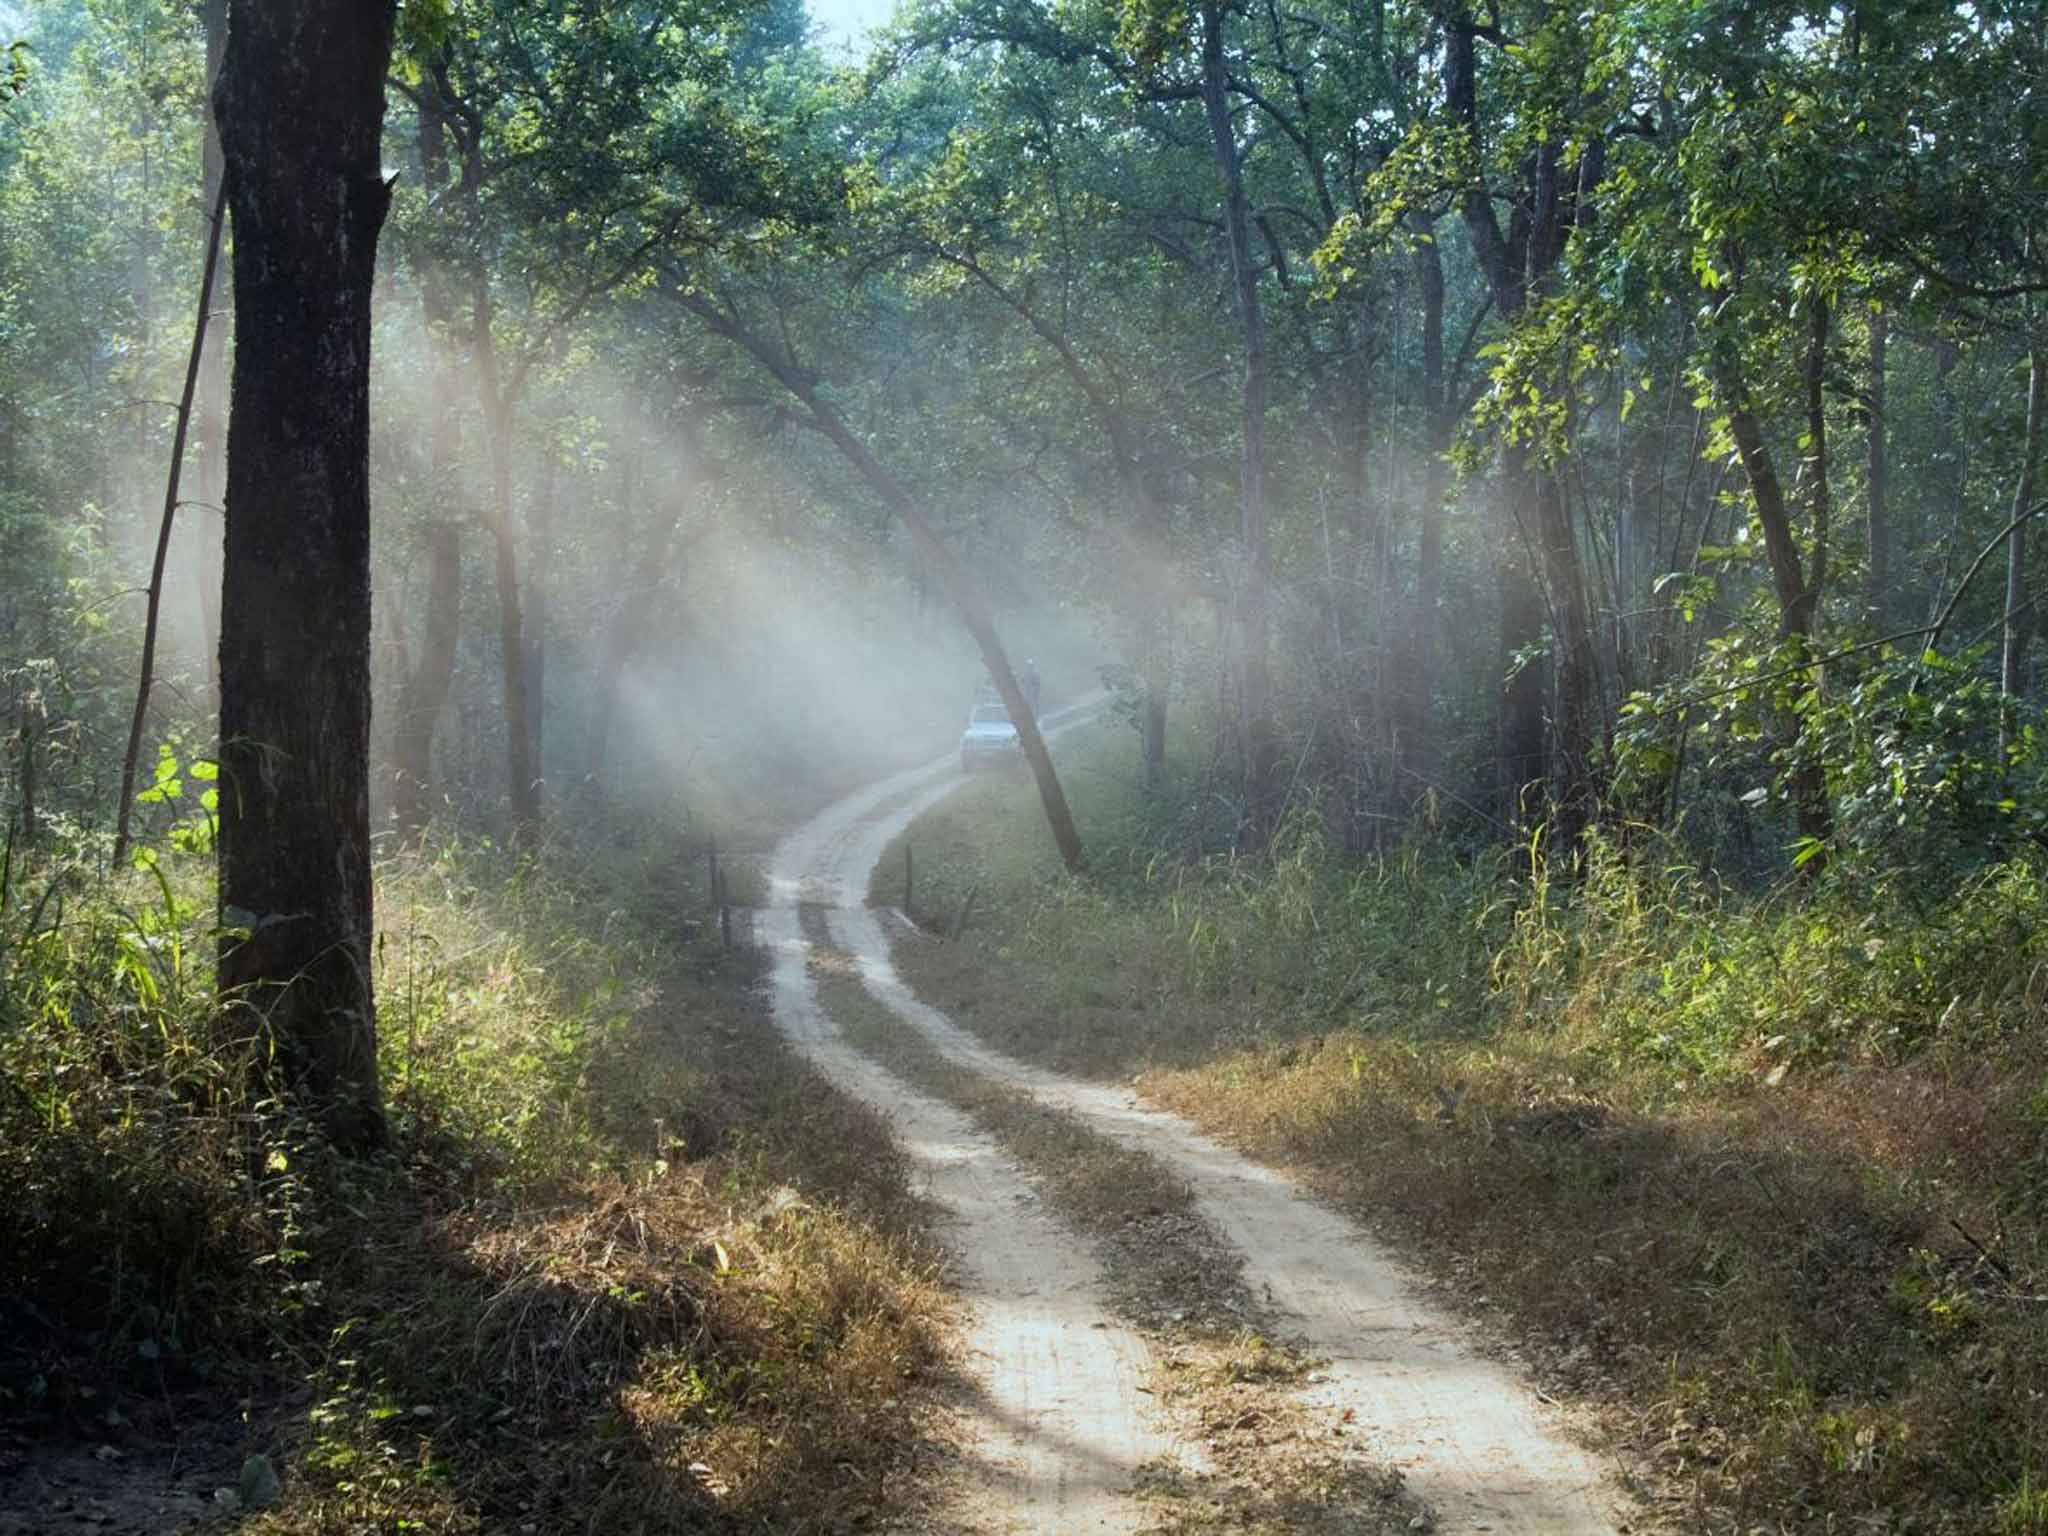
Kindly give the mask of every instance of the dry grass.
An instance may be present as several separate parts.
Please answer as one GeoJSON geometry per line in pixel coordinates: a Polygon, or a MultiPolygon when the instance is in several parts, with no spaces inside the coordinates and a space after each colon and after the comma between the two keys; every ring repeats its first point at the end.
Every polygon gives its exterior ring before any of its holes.
{"type": "MultiPolygon", "coordinates": [[[[950,1386],[948,1302],[889,1128],[788,1054],[764,1016],[757,956],[667,941],[592,872],[497,868],[488,856],[446,848],[382,872],[379,1017],[396,1154],[360,1164],[335,1157],[275,1107],[233,1098],[232,1062],[207,1053],[204,972],[143,1000],[133,979],[92,973],[109,946],[81,925],[63,947],[40,939],[5,954],[38,1013],[0,1033],[0,1106],[8,1114],[0,1229],[36,1234],[0,1259],[0,1305],[35,1322],[0,1349],[0,1415],[50,1443],[85,1430],[125,1455],[90,1464],[109,1479],[150,1463],[158,1439],[213,1445],[208,1475],[259,1449],[283,1472],[285,1501],[247,1528],[281,1532],[853,1529],[912,1508],[950,1386]],[[49,1115],[62,1134],[15,1137],[16,1112],[49,1115]],[[85,1254],[63,1286],[54,1265],[85,1254]]],[[[134,926],[109,905],[108,933],[134,926]]]]}
{"type": "Polygon", "coordinates": [[[1578,889],[1514,893],[1420,858],[1352,872],[1286,851],[1274,871],[1157,869],[1133,879],[1112,850],[1116,808],[1090,808],[1081,808],[1108,876],[1090,887],[1063,882],[1040,856],[1029,804],[953,802],[912,830],[922,890],[979,882],[985,917],[962,938],[900,945],[897,963],[921,994],[1006,1051],[1067,1070],[1139,1081],[1145,1091],[1385,1228],[1554,1393],[1587,1403],[1636,1449],[1675,1527],[1719,1533],[1884,1530],[2029,1536],[2048,1531],[2048,1244],[2048,1052],[2034,995],[2036,887],[2000,874],[1966,889],[1949,910],[1853,892],[1864,908],[1749,909],[1615,864],[1578,889]]]}

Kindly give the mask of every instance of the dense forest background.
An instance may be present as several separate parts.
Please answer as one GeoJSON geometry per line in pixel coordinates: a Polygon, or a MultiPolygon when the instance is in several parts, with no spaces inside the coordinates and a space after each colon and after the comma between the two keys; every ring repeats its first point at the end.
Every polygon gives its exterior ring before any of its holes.
{"type": "MultiPolygon", "coordinates": [[[[2039,1303],[2048,792],[2038,525],[2048,376],[2048,11],[2036,0],[907,0],[861,56],[820,47],[797,0],[407,0],[390,51],[371,320],[368,824],[378,920],[340,922],[365,1006],[327,1012],[361,1036],[369,1173],[307,1126],[227,963],[265,924],[227,891],[222,797],[265,748],[219,723],[249,657],[221,638],[231,388],[276,359],[236,352],[237,282],[255,247],[210,109],[229,48],[231,0],[26,0],[0,18],[0,805],[0,1318],[30,1318],[0,1362],[0,1409],[40,1412],[117,1359],[211,1370],[257,1317],[280,1341],[262,1365],[331,1392],[332,1518],[501,1507],[506,1468],[374,1494],[347,1469],[391,1441],[389,1403],[453,1400],[476,1362],[428,1333],[582,1243],[532,1216],[653,1190],[686,1142],[732,1162],[643,1222],[637,1259],[562,1268],[627,1311],[605,1347],[673,1345],[693,1373],[742,1335],[817,1390],[764,1408],[735,1388],[717,1433],[756,1437],[740,1517],[769,1519],[887,1443],[854,1346],[812,1375],[813,1323],[756,1297],[714,1338],[640,1311],[663,1273],[732,1270],[705,1191],[821,1184],[851,1210],[823,1290],[889,1316],[891,1361],[925,1357],[917,1277],[878,1124],[846,1120],[831,1169],[790,1128],[816,1091],[657,1022],[661,996],[737,1019],[751,981],[706,913],[760,895],[749,857],[835,794],[944,750],[978,682],[1032,656],[1055,704],[1104,688],[1115,734],[1059,771],[1026,729],[1039,815],[975,801],[1013,845],[932,857],[922,912],[978,969],[1056,953],[1075,1005],[1028,1048],[1116,1076],[1250,1053],[1358,1117],[1297,1135],[1207,1080],[1160,1089],[1286,1159],[1404,1146],[1436,1181],[1372,1195],[1515,1273],[1532,1327],[1597,1326],[1640,1404],[1669,1362],[1682,1412],[1772,1448],[1702,1498],[1722,1512],[1963,1509],[1953,1530],[2048,1531],[2039,1303]],[[468,1255],[441,1314],[359,1257],[368,1213],[468,1255]],[[1697,1242],[1587,1281],[1576,1258],[1674,1190],[1700,1192],[1697,1242]],[[1496,1130],[1589,1104],[1655,1142],[1659,1183],[1584,1128],[1516,1164],[1496,1130]],[[1891,1332],[1813,1334],[1843,1290],[1891,1332]],[[1779,1137],[1744,1182],[1722,1155],[1779,1137]]],[[[593,1400],[552,1377],[535,1388],[536,1444],[593,1400]]],[[[647,1430],[646,1511],[695,1493],[647,1430]]],[[[567,1456],[536,1499],[590,1498],[567,1456]]],[[[746,1241],[794,1244],[771,1211],[746,1241]]]]}
{"type": "MultiPolygon", "coordinates": [[[[2035,341],[2038,26],[2026,7],[1625,4],[1578,9],[1369,4],[1332,9],[912,7],[862,65],[830,65],[790,5],[655,18],[626,7],[408,6],[391,83],[386,155],[397,189],[377,282],[375,453],[378,825],[413,830],[437,807],[507,825],[627,792],[646,805],[765,760],[791,773],[874,737],[931,665],[956,686],[979,665],[899,513],[913,503],[1007,614],[1062,618],[1078,649],[1109,664],[1153,775],[1183,724],[1200,790],[1178,798],[1189,845],[1256,847],[1310,805],[1349,849],[1388,847],[1421,812],[1484,840],[1628,821],[1667,827],[1745,879],[1799,860],[1996,858],[2038,830],[2034,584],[2026,560],[2040,433],[2035,341]]],[[[219,158],[203,111],[217,14],[161,5],[33,6],[4,138],[6,621],[14,819],[73,843],[106,826],[219,158]]],[[[187,476],[163,582],[165,678],[147,744],[208,756],[228,326],[213,325],[199,377],[187,476]]]]}

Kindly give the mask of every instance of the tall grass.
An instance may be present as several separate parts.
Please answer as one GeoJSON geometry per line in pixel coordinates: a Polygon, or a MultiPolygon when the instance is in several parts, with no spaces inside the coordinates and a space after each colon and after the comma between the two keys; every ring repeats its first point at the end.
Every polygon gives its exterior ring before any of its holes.
{"type": "Polygon", "coordinates": [[[887,1479],[941,1362],[942,1302],[887,1126],[829,1091],[763,1032],[754,958],[676,935],[673,904],[702,907],[674,870],[576,862],[566,847],[526,861],[450,839],[380,862],[375,960],[390,1151],[363,1162],[335,1157],[290,1105],[266,1098],[255,1045],[223,1033],[213,993],[212,894],[205,860],[162,849],[153,869],[109,880],[78,866],[36,867],[0,910],[0,1419],[45,1430],[107,1422],[103,1408],[137,1392],[180,1402],[254,1403],[255,1441],[286,1468],[286,1501],[267,1528],[468,1530],[508,1509],[545,1529],[739,1529],[888,1507],[887,1479]]]}

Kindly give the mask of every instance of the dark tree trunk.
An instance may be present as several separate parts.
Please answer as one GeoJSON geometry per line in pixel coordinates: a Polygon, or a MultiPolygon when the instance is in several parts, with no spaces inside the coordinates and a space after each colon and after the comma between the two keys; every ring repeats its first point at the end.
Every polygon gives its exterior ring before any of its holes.
{"type": "MultiPolygon", "coordinates": [[[[1496,546],[1502,589],[1502,652],[1511,657],[1541,645],[1546,618],[1551,628],[1559,706],[1555,727],[1556,769],[1547,758],[1542,677],[1528,666],[1506,683],[1500,717],[1501,760],[1513,818],[1522,823],[1541,813],[1530,786],[1553,785],[1561,816],[1559,843],[1574,843],[1598,795],[1593,769],[1593,731],[1598,695],[1598,659],[1579,554],[1557,474],[1532,462],[1525,449],[1511,449],[1504,459],[1505,505],[1513,513],[1496,546]]],[[[1512,239],[1502,233],[1489,190],[1477,181],[1466,189],[1459,208],[1472,249],[1503,322],[1514,324],[1534,293],[1549,287],[1573,223],[1565,206],[1568,182],[1584,197],[1599,180],[1602,158],[1590,147],[1574,178],[1565,175],[1559,144],[1550,141],[1533,152],[1512,239]]],[[[1445,103],[1453,120],[1478,136],[1474,22],[1467,7],[1459,6],[1447,33],[1445,103]]]]}
{"type": "Polygon", "coordinates": [[[527,603],[524,619],[524,635],[527,651],[528,726],[533,771],[538,787],[546,787],[545,730],[548,626],[547,571],[559,476],[553,433],[543,435],[543,456],[535,489],[527,507],[527,603]]]}
{"type": "Polygon", "coordinates": [[[1881,633],[1887,631],[1891,620],[1892,534],[1888,502],[1889,479],[1888,466],[1887,378],[1888,314],[1881,304],[1872,305],[1869,322],[1868,485],[1867,526],[1868,580],[1867,607],[1881,633]]]}
{"type": "Polygon", "coordinates": [[[1420,232],[1431,237],[1417,242],[1413,259],[1422,299],[1422,404],[1425,434],[1414,615],[1410,630],[1410,655],[1398,690],[1402,715],[1397,745],[1397,764],[1405,781],[1400,792],[1412,804],[1421,794],[1429,777],[1431,721],[1437,651],[1438,610],[1441,592],[1444,505],[1447,493],[1447,454],[1451,429],[1444,371],[1443,339],[1446,293],[1440,251],[1427,225],[1420,232]]]}
{"type": "Polygon", "coordinates": [[[1268,647],[1270,566],[1265,489],[1265,424],[1269,385],[1264,328],[1250,234],[1251,216],[1243,178],[1243,153],[1231,118],[1222,6],[1213,3],[1202,6],[1202,95],[1222,192],[1235,298],[1245,352],[1242,403],[1241,522],[1244,567],[1238,601],[1236,665],[1248,830],[1253,841],[1261,846],[1274,830],[1279,808],[1275,803],[1277,754],[1272,714],[1268,647]]]}
{"type": "MultiPolygon", "coordinates": [[[[533,762],[519,566],[513,522],[512,407],[499,401],[495,383],[487,383],[492,481],[492,531],[505,721],[507,779],[513,841],[522,841],[538,829],[541,815],[541,792],[533,762]]],[[[479,347],[488,347],[488,320],[479,325],[479,347]]]]}
{"type": "MultiPolygon", "coordinates": [[[[398,717],[392,740],[393,812],[400,833],[407,838],[415,836],[432,816],[434,740],[451,691],[461,631],[462,523],[452,509],[445,509],[428,534],[428,595],[417,665],[409,669],[398,702],[398,717]]],[[[435,398],[429,457],[429,481],[437,497],[444,496],[461,444],[456,402],[459,375],[451,344],[452,305],[446,271],[432,251],[416,249],[409,254],[419,282],[435,398]]],[[[448,109],[438,69],[424,74],[419,89],[419,147],[421,178],[430,195],[441,193],[448,181],[448,109]]]]}
{"type": "Polygon", "coordinates": [[[285,1088],[313,1113],[338,1145],[360,1151],[382,1143],[370,953],[373,921],[369,830],[370,621],[369,372],[376,245],[391,199],[381,172],[380,140],[395,7],[391,0],[337,6],[321,0],[234,0],[218,102],[234,225],[235,355],[228,451],[222,629],[220,842],[221,994],[232,1015],[265,1038],[285,1088]]]}
{"type": "Polygon", "coordinates": [[[1495,489],[1495,562],[1499,573],[1501,606],[1500,647],[1503,675],[1498,724],[1502,787],[1510,823],[1523,829],[1542,818],[1550,772],[1545,715],[1550,669],[1538,656],[1545,631],[1544,601],[1530,562],[1531,529],[1535,520],[1536,481],[1517,450],[1503,456],[1500,479],[1495,489]]]}
{"type": "MultiPolygon", "coordinates": [[[[221,541],[217,522],[225,493],[227,373],[228,343],[233,331],[228,323],[225,274],[218,274],[213,302],[217,317],[205,329],[196,409],[197,469],[197,557],[196,585],[205,674],[218,702],[219,594],[221,575],[221,541]]],[[[226,46],[228,0],[204,0],[203,21],[206,37],[206,75],[207,107],[202,116],[202,205],[210,210],[217,204],[224,174],[224,157],[212,105],[226,46]]]]}
{"type": "Polygon", "coordinates": [[[2023,520],[2034,504],[2036,482],[2044,435],[2044,390],[2048,390],[2048,381],[2044,381],[2044,349],[2037,344],[2029,350],[2029,379],[2023,457],[2013,507],[2014,526],[2008,537],[2008,564],[2001,661],[2001,693],[2007,704],[2001,724],[2001,746],[2008,744],[2013,722],[2011,703],[2021,693],[2021,671],[2030,625],[2022,622],[2025,613],[2028,554],[2028,524],[2023,520]]]}
{"type": "MultiPolygon", "coordinates": [[[[1725,351],[1715,361],[1717,383],[1728,403],[1730,431],[1750,485],[1752,501],[1762,530],[1780,612],[1781,631],[1799,662],[1810,656],[1818,583],[1825,573],[1824,532],[1815,555],[1813,577],[1803,567],[1784,491],[1739,371],[1725,351]]],[[[1832,831],[1831,810],[1820,765],[1807,762],[1801,754],[1793,770],[1791,793],[1800,834],[1818,844],[1825,843],[1832,831]]],[[[1821,872],[1821,860],[1815,857],[1802,866],[1813,876],[1821,872]]],[[[1796,718],[1782,727],[1789,737],[1799,730],[1796,718]]],[[[1824,479],[1824,437],[1818,450],[1824,479]]]]}
{"type": "MultiPolygon", "coordinates": [[[[437,725],[451,689],[460,631],[461,597],[461,528],[453,519],[443,519],[429,530],[429,578],[420,658],[408,674],[400,694],[392,745],[394,776],[393,813],[401,833],[411,838],[431,819],[432,747],[437,725]]],[[[440,463],[438,445],[433,458],[440,463]]]]}

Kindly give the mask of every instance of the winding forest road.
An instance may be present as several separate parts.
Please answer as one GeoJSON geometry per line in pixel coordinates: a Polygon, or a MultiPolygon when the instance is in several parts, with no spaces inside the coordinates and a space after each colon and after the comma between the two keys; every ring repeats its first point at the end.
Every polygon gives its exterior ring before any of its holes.
{"type": "MultiPolygon", "coordinates": [[[[1149,1363],[1148,1345],[1104,1310],[1098,1265],[1086,1242],[1038,1211],[1025,1176],[960,1113],[908,1087],[844,1041],[819,1004],[799,909],[822,908],[833,944],[854,957],[868,992],[952,1062],[1028,1095],[1157,1160],[1187,1182],[1202,1214],[1244,1258],[1244,1281],[1273,1307],[1281,1324],[1329,1363],[1303,1399],[1336,1423],[1355,1422],[1369,1451],[1402,1473],[1408,1492],[1428,1507],[1435,1532],[1503,1536],[1617,1536],[1626,1502],[1597,1459],[1569,1441],[1530,1387],[1474,1350],[1459,1322],[1431,1304],[1384,1246],[1353,1222],[1303,1195],[1283,1174],[1249,1161],[1119,1087],[1070,1079],[996,1053],[915,997],[893,970],[885,931],[864,902],[869,878],[887,844],[963,782],[951,757],[874,785],[830,807],[780,844],[770,865],[771,901],[756,930],[773,954],[773,1010],[778,1027],[839,1086],[890,1114],[932,1198],[946,1210],[972,1320],[969,1341],[986,1396],[971,1434],[981,1459],[982,1496],[974,1530],[1133,1532],[1147,1523],[1128,1491],[1139,1468],[1163,1459],[1191,1466],[1199,1454],[1160,1425],[1137,1383],[1149,1363]]],[[[1093,719],[1098,699],[1047,716],[1048,737],[1093,719]]]]}

